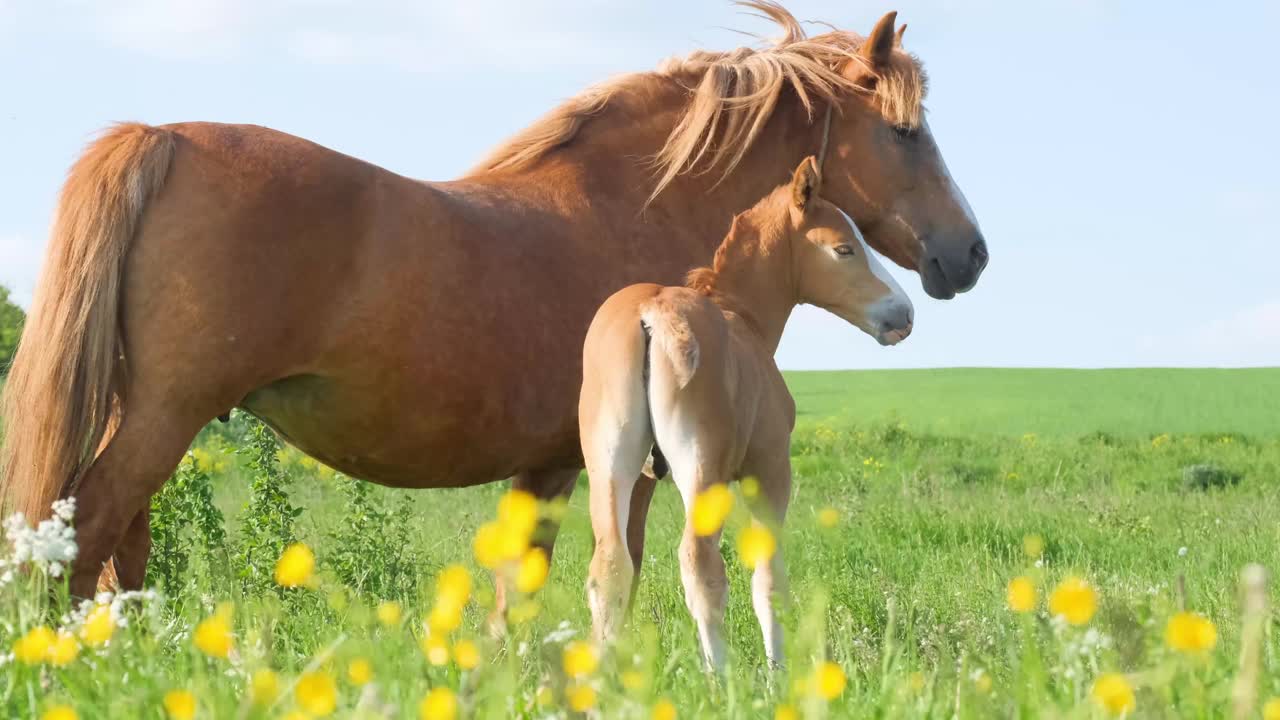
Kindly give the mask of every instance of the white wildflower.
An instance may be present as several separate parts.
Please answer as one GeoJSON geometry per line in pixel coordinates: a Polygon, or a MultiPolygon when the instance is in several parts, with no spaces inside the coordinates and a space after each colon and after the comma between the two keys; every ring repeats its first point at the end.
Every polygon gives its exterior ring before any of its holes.
{"type": "Polygon", "coordinates": [[[74,513],[74,499],[54,502],[54,516],[31,528],[22,512],[13,514],[3,523],[6,538],[12,549],[12,554],[5,564],[5,573],[11,572],[9,568],[29,564],[53,577],[60,577],[69,563],[75,559],[78,550],[75,540],[75,530],[69,523],[74,513]]]}

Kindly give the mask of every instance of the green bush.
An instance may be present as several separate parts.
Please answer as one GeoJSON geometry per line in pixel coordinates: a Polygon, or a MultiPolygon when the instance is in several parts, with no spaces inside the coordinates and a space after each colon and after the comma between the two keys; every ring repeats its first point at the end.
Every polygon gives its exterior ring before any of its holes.
{"type": "Polygon", "coordinates": [[[9,289],[0,285],[0,376],[6,375],[13,358],[25,319],[25,314],[21,308],[11,302],[9,289]]]}

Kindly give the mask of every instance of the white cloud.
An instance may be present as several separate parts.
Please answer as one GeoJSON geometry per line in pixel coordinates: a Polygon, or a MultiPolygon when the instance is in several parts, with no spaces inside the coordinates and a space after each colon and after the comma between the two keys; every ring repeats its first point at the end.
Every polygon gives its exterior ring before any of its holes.
{"type": "Polygon", "coordinates": [[[1245,367],[1254,366],[1274,366],[1280,363],[1280,299],[1271,299],[1225,313],[1216,318],[1189,328],[1184,332],[1160,336],[1148,335],[1140,338],[1138,344],[1141,355],[1139,364],[1156,365],[1245,367]]]}
{"type": "Polygon", "coordinates": [[[269,17],[271,3],[256,4],[245,0],[126,0],[101,6],[100,14],[92,21],[104,30],[111,43],[123,48],[161,57],[174,58],[225,57],[235,54],[257,26],[269,17]]]}
{"type": "MultiPolygon", "coordinates": [[[[605,0],[543,0],[539,2],[513,2],[509,0],[471,0],[464,2],[405,0],[369,0],[360,3],[335,0],[125,0],[113,3],[84,3],[79,0],[63,0],[79,13],[88,31],[105,36],[109,44],[134,52],[167,59],[236,60],[279,51],[301,60],[320,64],[369,64],[411,71],[431,71],[463,64],[515,68],[535,66],[543,68],[594,62],[619,54],[617,27],[628,28],[625,22],[614,23],[614,32],[601,32],[601,26],[610,19],[653,15],[653,11],[605,0]]],[[[0,23],[5,5],[13,0],[0,0],[0,23]]]]}

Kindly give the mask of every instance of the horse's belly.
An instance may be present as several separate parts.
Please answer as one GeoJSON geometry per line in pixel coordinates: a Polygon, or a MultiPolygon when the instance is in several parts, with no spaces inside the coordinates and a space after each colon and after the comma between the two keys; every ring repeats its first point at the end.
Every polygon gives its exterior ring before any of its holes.
{"type": "Polygon", "coordinates": [[[409,488],[463,487],[499,480],[524,470],[573,465],[580,462],[574,412],[577,403],[558,402],[552,397],[541,398],[536,419],[525,422],[513,416],[521,407],[502,403],[502,388],[489,387],[487,393],[467,393],[463,387],[439,388],[424,392],[419,387],[394,390],[307,374],[278,381],[249,395],[242,404],[299,449],[345,474],[384,485],[409,488]]]}

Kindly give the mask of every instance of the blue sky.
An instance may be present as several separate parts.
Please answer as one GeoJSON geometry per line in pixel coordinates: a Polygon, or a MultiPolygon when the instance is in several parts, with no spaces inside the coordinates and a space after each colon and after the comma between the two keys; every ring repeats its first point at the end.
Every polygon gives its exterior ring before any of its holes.
{"type": "MultiPolygon", "coordinates": [[[[905,45],[923,58],[932,78],[929,119],[951,169],[979,217],[993,258],[976,290],[947,303],[927,298],[912,275],[897,273],[918,307],[915,335],[899,347],[884,349],[842,322],[809,307],[796,314],[780,347],[779,362],[789,368],[992,366],[1280,365],[1280,238],[1271,217],[1280,204],[1280,137],[1274,127],[1280,104],[1275,43],[1280,4],[1269,2],[1190,3],[1026,0],[792,0],[794,14],[866,33],[882,12],[895,8],[909,25],[905,45]]],[[[28,301],[59,184],[67,167],[96,130],[116,120],[252,122],[291,132],[417,178],[456,177],[491,146],[581,87],[614,73],[650,68],[668,56],[702,47],[727,49],[750,41],[729,29],[770,32],[770,28],[717,0],[468,0],[464,2],[429,0],[0,0],[0,281],[28,301]]]]}

